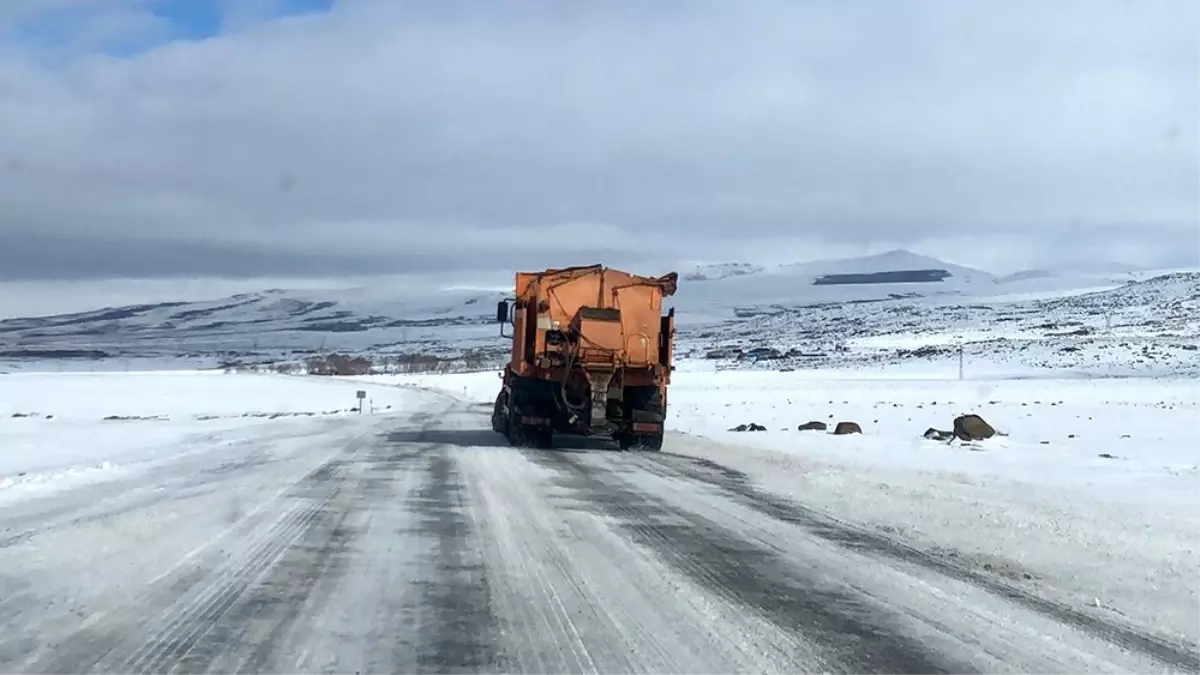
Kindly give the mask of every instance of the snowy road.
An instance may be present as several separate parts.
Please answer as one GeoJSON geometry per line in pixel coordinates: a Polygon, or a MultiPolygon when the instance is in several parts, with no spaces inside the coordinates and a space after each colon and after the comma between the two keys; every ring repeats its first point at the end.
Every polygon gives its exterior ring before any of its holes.
{"type": "Polygon", "coordinates": [[[4,672],[384,671],[631,672],[837,671],[852,672],[1123,672],[1200,671],[1195,649],[1036,598],[973,572],[760,491],[735,470],[670,452],[684,437],[671,438],[664,453],[625,453],[581,446],[549,451],[512,449],[487,428],[486,410],[438,396],[414,413],[330,424],[313,442],[287,452],[270,451],[285,435],[184,454],[136,475],[6,507],[0,515],[0,665],[4,672]]]}

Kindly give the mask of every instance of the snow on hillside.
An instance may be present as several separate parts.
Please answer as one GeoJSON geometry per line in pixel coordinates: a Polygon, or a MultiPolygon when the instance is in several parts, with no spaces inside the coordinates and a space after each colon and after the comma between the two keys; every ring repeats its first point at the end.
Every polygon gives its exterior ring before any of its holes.
{"type": "MultiPolygon", "coordinates": [[[[726,368],[759,367],[776,368],[869,367],[913,361],[956,369],[958,345],[963,345],[969,365],[986,353],[990,367],[1016,373],[1024,369],[1057,368],[1089,373],[1146,374],[1195,371],[1200,272],[1176,273],[1132,282],[1099,284],[1096,277],[1065,276],[1000,283],[985,273],[898,251],[865,258],[765,268],[736,263],[712,267],[706,281],[680,282],[679,292],[665,303],[676,308],[681,358],[710,360],[726,368]],[[946,270],[951,277],[928,283],[813,285],[822,273],[873,274],[914,267],[946,270]]],[[[429,290],[382,286],[331,290],[271,290],[200,302],[159,302],[54,316],[0,320],[0,372],[73,369],[213,368],[223,363],[297,362],[313,354],[333,351],[379,355],[420,354],[454,359],[470,352],[472,359],[499,364],[509,347],[494,319],[495,303],[510,291],[485,287],[429,290]]]]}
{"type": "Polygon", "coordinates": [[[1023,288],[1027,288],[1035,292],[1039,290],[1060,289],[1073,286],[1080,288],[1090,287],[1098,289],[1111,288],[1130,282],[1138,281],[1179,271],[1197,271],[1195,270],[1163,270],[1159,271],[1140,268],[1133,265],[1118,263],[1081,263],[1059,266],[1052,269],[1044,268],[1024,270],[997,277],[997,282],[1005,287],[1008,294],[1020,293],[1023,288]]]}
{"type": "Polygon", "coordinates": [[[710,281],[725,279],[733,277],[757,274],[765,270],[763,266],[742,262],[723,262],[721,263],[705,263],[687,267],[680,271],[680,279],[685,282],[710,281]]]}
{"type": "MultiPolygon", "coordinates": [[[[751,273],[728,276],[719,280],[688,284],[681,283],[674,304],[682,311],[703,317],[727,317],[740,311],[755,308],[792,306],[822,302],[849,302],[903,298],[954,296],[976,296],[1002,292],[993,276],[985,272],[901,250],[857,258],[787,264],[767,268],[751,273]],[[944,279],[922,282],[885,283],[838,283],[822,285],[831,275],[876,275],[917,271],[937,271],[949,273],[944,279]]],[[[691,322],[685,315],[680,321],[691,322]]]]}
{"type": "Polygon", "coordinates": [[[904,250],[893,250],[884,253],[856,258],[797,263],[782,266],[779,272],[793,276],[812,277],[834,274],[857,274],[909,270],[940,269],[949,272],[954,279],[966,283],[994,283],[994,276],[986,272],[972,268],[947,263],[938,259],[904,250]]]}
{"type": "Polygon", "coordinates": [[[681,352],[726,367],[809,369],[835,366],[873,368],[892,363],[916,362],[939,366],[943,372],[955,373],[961,345],[968,375],[981,371],[1018,373],[1048,369],[1095,375],[1200,373],[1200,273],[1178,273],[1106,290],[1034,300],[990,302],[980,298],[917,298],[880,301],[749,308],[740,312],[741,319],[713,327],[698,328],[689,334],[681,352]]]}
{"type": "Polygon", "coordinates": [[[272,360],[336,349],[350,352],[383,349],[429,353],[460,349],[465,345],[495,346],[499,332],[494,322],[495,303],[506,294],[487,290],[449,290],[430,295],[392,294],[366,289],[292,292],[274,289],[256,293],[238,294],[221,300],[188,303],[168,302],[105,309],[65,315],[0,321],[0,361],[66,358],[88,360],[131,358],[144,359],[191,358],[210,361],[227,359],[272,360]]]}

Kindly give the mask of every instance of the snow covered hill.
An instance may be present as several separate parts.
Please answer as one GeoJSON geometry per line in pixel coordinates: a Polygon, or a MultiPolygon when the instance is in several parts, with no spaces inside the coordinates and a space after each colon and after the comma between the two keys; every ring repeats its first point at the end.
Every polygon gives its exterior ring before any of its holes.
{"type": "Polygon", "coordinates": [[[444,290],[433,295],[393,294],[367,289],[298,292],[275,289],[204,302],[144,304],[63,315],[0,321],[0,361],[71,359],[153,359],[198,365],[215,360],[239,359],[267,361],[332,350],[356,352],[385,349],[430,353],[458,352],[471,345],[498,345],[498,329],[494,321],[495,304],[506,293],[482,290],[444,290]]]}
{"type": "Polygon", "coordinates": [[[882,364],[921,362],[923,369],[938,363],[947,377],[956,372],[960,347],[973,372],[998,370],[1010,374],[1033,374],[1047,369],[1097,375],[1200,374],[1200,272],[1182,272],[1098,291],[1054,295],[1047,298],[975,297],[907,298],[877,301],[831,302],[743,309],[736,320],[714,327],[698,328],[689,334],[684,352],[728,368],[775,368],[878,367],[882,364]]]}
{"type": "Polygon", "coordinates": [[[1118,284],[1159,275],[1160,273],[1153,270],[1143,269],[1133,265],[1116,263],[1106,264],[1076,264],[1059,266],[1052,269],[1042,268],[1023,270],[998,277],[997,282],[1001,284],[1014,284],[1034,280],[1040,280],[1044,283],[1070,284],[1084,282],[1091,284],[1118,284]]]}
{"type": "Polygon", "coordinates": [[[697,264],[681,270],[680,275],[681,279],[686,282],[711,281],[756,274],[763,272],[766,268],[751,263],[741,262],[723,262],[721,263],[709,263],[697,264]]]}
{"type": "Polygon", "coordinates": [[[790,264],[780,267],[781,272],[792,276],[815,277],[839,274],[866,274],[895,271],[936,269],[950,273],[950,278],[962,283],[982,284],[995,283],[995,277],[989,273],[969,267],[951,264],[935,258],[918,254],[906,250],[898,249],[879,254],[855,258],[790,264]]]}
{"type": "MultiPolygon", "coordinates": [[[[950,358],[959,345],[1010,368],[1043,367],[1140,372],[1195,368],[1200,272],[1178,273],[1133,282],[1081,274],[1024,275],[1004,283],[987,273],[901,250],[863,258],[765,267],[741,263],[696,267],[668,304],[678,311],[680,355],[732,368],[759,367],[802,368],[950,358]],[[856,275],[886,275],[923,270],[945,273],[937,280],[903,283],[873,283],[856,275]],[[817,284],[833,275],[834,283],[817,284]]],[[[136,367],[213,367],[221,363],[295,361],[316,353],[418,354],[452,358],[468,352],[489,362],[502,360],[508,346],[494,320],[495,303],[510,291],[484,288],[429,291],[399,287],[324,290],[270,290],[199,302],[159,302],[54,316],[0,320],[0,372],[64,367],[127,368],[137,359],[136,367]]]]}
{"type": "Polygon", "coordinates": [[[876,255],[855,258],[797,263],[757,268],[738,268],[742,273],[710,277],[699,283],[681,283],[675,304],[685,313],[699,317],[729,316],[747,308],[794,305],[821,302],[839,302],[945,296],[978,296],[1005,292],[994,276],[986,272],[902,250],[896,250],[876,255]]]}

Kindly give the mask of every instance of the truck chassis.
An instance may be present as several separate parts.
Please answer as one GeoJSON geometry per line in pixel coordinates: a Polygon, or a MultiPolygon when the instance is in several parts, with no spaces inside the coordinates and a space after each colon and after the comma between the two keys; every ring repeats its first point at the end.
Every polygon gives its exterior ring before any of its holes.
{"type": "Polygon", "coordinates": [[[516,274],[516,298],[498,303],[497,314],[502,336],[512,339],[512,354],[501,375],[502,385],[493,405],[492,427],[516,447],[550,448],[555,434],[588,437],[603,437],[615,440],[622,449],[661,450],[674,345],[674,309],[660,315],[663,298],[675,292],[677,275],[673,273],[653,279],[595,265],[516,274]],[[511,335],[503,334],[506,323],[514,328],[511,335]]]}

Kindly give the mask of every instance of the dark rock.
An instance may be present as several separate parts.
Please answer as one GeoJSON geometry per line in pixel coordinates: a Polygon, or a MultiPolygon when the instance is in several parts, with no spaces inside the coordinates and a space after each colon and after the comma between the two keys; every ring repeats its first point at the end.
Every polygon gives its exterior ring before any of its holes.
{"type": "Polygon", "coordinates": [[[932,428],[928,428],[924,434],[924,438],[932,440],[943,441],[947,441],[955,437],[954,431],[945,431],[932,428]]]}
{"type": "Polygon", "coordinates": [[[823,431],[827,430],[828,426],[825,422],[819,421],[811,421],[798,427],[798,431],[809,431],[807,430],[823,431]]]}
{"type": "Polygon", "coordinates": [[[833,432],[834,435],[863,434],[861,427],[856,422],[844,421],[837,424],[833,432]]]}
{"type": "Polygon", "coordinates": [[[996,433],[995,429],[991,426],[979,416],[971,414],[958,417],[954,421],[954,436],[960,440],[965,441],[973,441],[984,440],[993,437],[996,433]]]}

